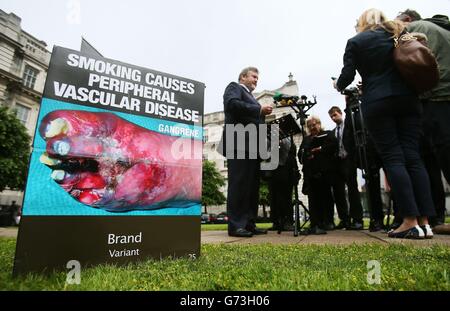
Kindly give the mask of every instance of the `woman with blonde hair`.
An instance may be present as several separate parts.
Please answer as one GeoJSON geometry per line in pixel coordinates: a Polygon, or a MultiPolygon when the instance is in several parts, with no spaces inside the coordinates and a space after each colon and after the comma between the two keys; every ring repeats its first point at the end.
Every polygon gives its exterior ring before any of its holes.
{"type": "Polygon", "coordinates": [[[335,226],[332,217],[334,209],[333,199],[331,189],[334,178],[333,174],[335,169],[335,155],[337,151],[338,143],[336,138],[332,132],[323,130],[319,117],[311,116],[306,122],[307,131],[308,135],[304,137],[300,147],[298,155],[300,163],[303,165],[303,175],[304,179],[303,188],[303,193],[308,195],[310,218],[310,225],[309,234],[324,234],[335,226]]]}
{"type": "Polygon", "coordinates": [[[362,78],[362,110],[367,128],[382,159],[383,164],[394,198],[402,216],[403,221],[400,227],[388,233],[389,238],[407,238],[420,239],[425,237],[430,238],[434,236],[428,223],[428,217],[435,215],[431,194],[429,178],[419,155],[419,139],[421,131],[421,119],[422,107],[417,95],[402,79],[393,62],[394,37],[402,33],[404,27],[400,21],[388,21],[383,13],[376,9],[369,9],[359,17],[356,27],[357,35],[348,40],[344,56],[344,65],[339,78],[334,85],[337,90],[341,91],[353,81],[357,70],[362,78]]]}

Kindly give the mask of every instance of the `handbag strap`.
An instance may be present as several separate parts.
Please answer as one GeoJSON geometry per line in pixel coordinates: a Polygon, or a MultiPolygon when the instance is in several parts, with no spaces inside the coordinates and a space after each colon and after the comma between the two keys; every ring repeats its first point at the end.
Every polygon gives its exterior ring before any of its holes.
{"type": "Polygon", "coordinates": [[[413,34],[418,34],[416,33],[403,32],[399,37],[394,37],[394,47],[397,48],[400,40],[403,41],[418,40],[418,37],[413,34]]]}

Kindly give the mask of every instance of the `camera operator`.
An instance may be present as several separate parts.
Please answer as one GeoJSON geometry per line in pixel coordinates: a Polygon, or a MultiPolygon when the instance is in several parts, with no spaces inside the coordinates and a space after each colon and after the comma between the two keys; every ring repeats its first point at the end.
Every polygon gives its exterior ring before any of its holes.
{"type": "Polygon", "coordinates": [[[422,239],[426,235],[430,238],[433,234],[428,223],[428,217],[435,215],[431,193],[429,178],[419,154],[419,142],[421,127],[421,118],[422,106],[414,90],[402,79],[393,62],[392,54],[394,47],[393,36],[398,36],[404,31],[404,26],[398,21],[387,21],[385,15],[377,9],[369,9],[361,15],[356,26],[357,35],[348,40],[344,56],[344,66],[340,76],[335,85],[338,91],[345,89],[353,80],[357,69],[362,78],[362,110],[365,123],[370,134],[381,157],[396,203],[400,210],[403,220],[400,227],[388,233],[390,238],[403,238],[422,239]]]}
{"type": "Polygon", "coordinates": [[[325,229],[328,225],[330,210],[333,210],[334,206],[331,187],[335,172],[335,154],[337,150],[337,139],[331,131],[323,131],[320,119],[316,117],[311,117],[305,122],[309,133],[303,140],[299,150],[298,156],[300,161],[303,165],[303,174],[304,178],[303,193],[308,195],[309,200],[310,222],[309,234],[326,234],[325,229]]]}

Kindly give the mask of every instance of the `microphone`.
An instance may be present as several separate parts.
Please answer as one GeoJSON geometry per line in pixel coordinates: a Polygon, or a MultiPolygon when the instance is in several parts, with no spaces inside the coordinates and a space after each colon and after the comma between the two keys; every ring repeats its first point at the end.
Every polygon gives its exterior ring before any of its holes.
{"type": "Polygon", "coordinates": [[[273,97],[274,101],[279,102],[281,106],[291,105],[296,103],[299,99],[299,97],[297,96],[288,95],[277,92],[276,92],[274,96],[273,97]]]}

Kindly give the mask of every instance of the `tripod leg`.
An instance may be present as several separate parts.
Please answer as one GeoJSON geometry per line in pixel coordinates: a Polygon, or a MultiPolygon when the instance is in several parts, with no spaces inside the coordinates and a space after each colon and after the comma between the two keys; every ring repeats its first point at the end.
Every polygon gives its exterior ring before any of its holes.
{"type": "Polygon", "coordinates": [[[304,204],[300,201],[300,205],[302,206],[305,213],[304,214],[304,221],[302,225],[301,224],[300,229],[301,229],[306,225],[310,218],[309,213],[309,211],[304,204]]]}
{"type": "Polygon", "coordinates": [[[299,216],[299,205],[297,201],[295,201],[294,204],[294,236],[297,237],[299,233],[299,221],[300,223],[299,216]]]}

